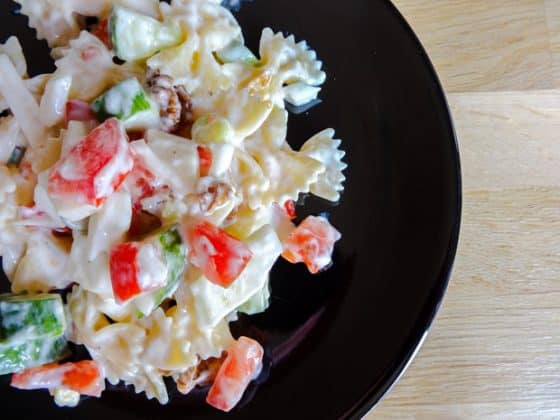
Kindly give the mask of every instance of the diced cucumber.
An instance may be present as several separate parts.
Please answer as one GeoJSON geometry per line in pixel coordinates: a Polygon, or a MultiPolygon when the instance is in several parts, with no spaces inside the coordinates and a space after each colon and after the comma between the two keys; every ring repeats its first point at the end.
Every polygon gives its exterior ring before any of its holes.
{"type": "Polygon", "coordinates": [[[116,117],[123,122],[125,129],[145,129],[159,126],[159,109],[157,105],[149,96],[136,78],[130,78],[115,85],[93,101],[91,107],[99,120],[103,121],[111,117],[116,117]]]}
{"type": "Polygon", "coordinates": [[[141,316],[148,315],[154,309],[161,304],[163,300],[172,295],[177,289],[185,267],[186,248],[176,227],[171,227],[144,240],[151,241],[157,241],[161,247],[162,253],[168,268],[167,282],[165,286],[159,289],[138,297],[134,300],[135,304],[139,311],[141,316]]]}
{"type": "Polygon", "coordinates": [[[158,50],[176,45],[181,42],[181,29],[177,20],[170,20],[163,23],[151,17],[137,13],[122,7],[114,7],[109,19],[109,30],[114,51],[119,58],[126,61],[135,60],[146,58],[157,52],[158,50]]]}
{"type": "Polygon", "coordinates": [[[30,340],[52,338],[60,337],[64,332],[66,327],[62,300],[60,296],[55,294],[41,294],[39,295],[0,295],[0,344],[5,345],[12,345],[24,342],[30,340]]]}
{"type": "Polygon", "coordinates": [[[69,356],[70,352],[65,338],[62,336],[55,338],[50,338],[34,340],[30,340],[14,345],[0,345],[0,375],[16,372],[24,369],[57,361],[69,356]]]}
{"type": "Polygon", "coordinates": [[[193,124],[191,131],[192,140],[200,144],[223,143],[232,143],[235,132],[233,127],[228,120],[213,114],[200,116],[193,124]]]}
{"type": "Polygon", "coordinates": [[[238,311],[246,314],[251,315],[264,312],[269,306],[270,290],[268,282],[266,282],[262,289],[261,289],[250,298],[238,308],[238,311]]]}
{"type": "Polygon", "coordinates": [[[236,62],[256,66],[259,62],[256,56],[252,53],[250,49],[245,46],[240,40],[235,40],[222,49],[215,52],[215,56],[218,61],[222,64],[236,62]]]}

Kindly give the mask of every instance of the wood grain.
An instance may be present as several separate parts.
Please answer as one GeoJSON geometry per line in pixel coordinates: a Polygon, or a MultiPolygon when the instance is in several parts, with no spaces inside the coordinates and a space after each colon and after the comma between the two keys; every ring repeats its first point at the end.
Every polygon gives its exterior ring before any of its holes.
{"type": "Polygon", "coordinates": [[[461,237],[454,272],[444,304],[423,347],[405,375],[388,396],[368,415],[366,419],[560,419],[560,89],[560,9],[560,0],[506,0],[492,1],[470,0],[394,0],[426,46],[447,90],[461,149],[465,195],[461,237]]]}
{"type": "Polygon", "coordinates": [[[560,397],[560,247],[560,187],[491,192],[473,192],[466,194],[464,208],[465,216],[457,261],[446,299],[435,325],[419,355],[403,378],[369,418],[465,419],[470,418],[558,418],[560,397]]]}
{"type": "Polygon", "coordinates": [[[549,32],[549,39],[552,63],[553,83],[556,88],[560,88],[560,2],[557,0],[545,0],[545,13],[547,21],[547,25],[549,32]]]}
{"type": "Polygon", "coordinates": [[[464,176],[463,187],[465,191],[516,189],[534,186],[560,186],[560,90],[545,91],[451,94],[448,98],[459,140],[464,176]]]}
{"type": "MultiPolygon", "coordinates": [[[[543,0],[394,0],[395,4],[407,19],[419,36],[436,66],[447,91],[453,92],[537,89],[544,89],[554,87],[550,41],[543,0]]],[[[550,0],[552,4],[558,0],[550,0]]]]}

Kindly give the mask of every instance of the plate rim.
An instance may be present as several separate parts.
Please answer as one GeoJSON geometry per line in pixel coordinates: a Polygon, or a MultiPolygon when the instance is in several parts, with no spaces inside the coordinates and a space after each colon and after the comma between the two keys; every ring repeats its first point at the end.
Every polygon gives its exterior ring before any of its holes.
{"type": "Polygon", "coordinates": [[[392,389],[403,376],[417,355],[429,333],[445,297],[452,272],[458,246],[462,216],[462,205],[463,201],[462,178],[459,144],[448,101],[440,79],[428,54],[420,39],[404,16],[391,0],[383,0],[389,10],[395,17],[416,47],[433,81],[436,93],[439,98],[444,110],[445,123],[449,126],[449,132],[453,155],[455,174],[456,178],[454,182],[457,193],[455,205],[456,213],[447,250],[438,279],[420,315],[417,319],[411,336],[407,342],[404,356],[397,357],[390,369],[382,378],[372,383],[366,393],[360,397],[358,401],[339,418],[344,419],[360,420],[368,414],[372,413],[381,401],[392,389]]]}

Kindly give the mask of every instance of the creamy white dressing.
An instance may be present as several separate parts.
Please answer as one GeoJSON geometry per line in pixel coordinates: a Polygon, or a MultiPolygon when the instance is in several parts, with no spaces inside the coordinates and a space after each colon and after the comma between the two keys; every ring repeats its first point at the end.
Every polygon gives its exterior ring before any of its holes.
{"type": "Polygon", "coordinates": [[[134,99],[142,89],[137,79],[129,79],[118,84],[105,93],[104,98],[104,102],[105,110],[111,115],[120,115],[127,116],[131,114],[134,99]]]}
{"type": "Polygon", "coordinates": [[[58,243],[54,239],[49,231],[37,230],[31,234],[27,241],[27,247],[24,255],[19,263],[13,278],[12,286],[12,290],[17,293],[26,291],[31,292],[46,292],[53,289],[62,289],[68,286],[71,282],[66,275],[68,260],[68,254],[64,248],[58,243]]]}
{"type": "Polygon", "coordinates": [[[215,177],[219,177],[225,174],[228,169],[230,168],[234,153],[236,147],[231,144],[225,143],[219,143],[215,144],[208,145],[212,153],[212,163],[208,174],[215,177]]]}
{"type": "Polygon", "coordinates": [[[184,138],[176,136],[156,130],[148,130],[146,136],[147,144],[151,150],[164,164],[167,168],[167,174],[169,178],[163,180],[166,184],[170,186],[177,197],[182,197],[194,191],[197,179],[199,178],[199,161],[197,148],[197,144],[184,138]]]}
{"type": "Polygon", "coordinates": [[[126,192],[116,192],[108,198],[99,211],[90,217],[89,221],[87,242],[88,251],[87,255],[90,262],[96,259],[102,252],[109,253],[112,246],[121,241],[128,230],[129,229],[132,215],[132,207],[130,194],[126,192]]]}
{"type": "Polygon", "coordinates": [[[29,219],[21,220],[20,223],[27,226],[32,225],[53,228],[63,228],[65,225],[63,221],[59,216],[57,211],[47,192],[48,175],[48,171],[43,171],[38,176],[38,181],[35,187],[33,196],[35,205],[36,212],[43,215],[35,224],[33,219],[29,219]]]}
{"type": "Polygon", "coordinates": [[[109,268],[109,255],[105,252],[100,253],[93,261],[89,261],[88,257],[89,251],[89,243],[87,235],[80,232],[74,231],[73,236],[73,241],[70,254],[70,263],[67,275],[71,281],[78,283],[81,287],[104,298],[113,298],[113,294],[109,268]]]}
{"type": "Polygon", "coordinates": [[[56,125],[62,122],[65,116],[65,109],[72,83],[72,76],[70,75],[52,78],[47,82],[44,93],[41,98],[40,104],[41,120],[47,126],[51,126],[56,125]]]}
{"type": "MultiPolygon", "coordinates": [[[[181,182],[175,176],[175,174],[166,162],[165,159],[157,155],[154,152],[151,146],[147,144],[145,140],[137,140],[130,143],[130,148],[136,156],[140,158],[145,167],[154,174],[155,180],[154,178],[155,187],[160,187],[165,185],[169,186],[172,190],[181,190],[181,182]]],[[[135,188],[134,184],[127,187],[130,188],[135,188]]]]}
{"type": "Polygon", "coordinates": [[[167,280],[168,270],[167,265],[164,260],[160,249],[155,244],[147,243],[141,246],[136,258],[138,269],[137,280],[141,290],[146,291],[157,289],[165,285],[167,280]]]}

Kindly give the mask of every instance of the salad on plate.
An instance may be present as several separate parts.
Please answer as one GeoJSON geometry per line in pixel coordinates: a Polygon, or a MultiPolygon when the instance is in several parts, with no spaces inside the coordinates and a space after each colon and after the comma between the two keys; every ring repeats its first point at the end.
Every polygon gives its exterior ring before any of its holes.
{"type": "Polygon", "coordinates": [[[197,386],[209,385],[207,403],[226,412],[238,403],[249,383],[260,374],[264,349],[255,339],[243,335],[234,340],[228,325],[241,313],[254,314],[267,310],[270,296],[269,273],[279,256],[293,263],[304,263],[312,274],[329,267],[334,245],[341,235],[324,216],[309,216],[295,224],[298,197],[309,193],[330,201],[338,201],[343,187],[344,153],[331,128],[320,131],[296,150],[287,142],[288,107],[301,107],[316,100],[325,77],[320,60],[307,44],[264,28],[257,54],[245,46],[242,31],[232,13],[216,0],[173,0],[169,3],[153,0],[17,0],[39,38],[48,41],[57,70],[29,78],[23,49],[15,36],[0,45],[0,256],[12,293],[0,295],[0,374],[12,374],[11,385],[21,389],[48,389],[59,406],[76,406],[81,395],[100,397],[107,384],[124,383],[165,405],[169,400],[164,378],[171,377],[178,391],[186,395],[197,386]],[[69,362],[70,343],[85,346],[91,359],[69,362]]]}

